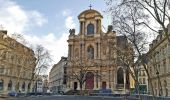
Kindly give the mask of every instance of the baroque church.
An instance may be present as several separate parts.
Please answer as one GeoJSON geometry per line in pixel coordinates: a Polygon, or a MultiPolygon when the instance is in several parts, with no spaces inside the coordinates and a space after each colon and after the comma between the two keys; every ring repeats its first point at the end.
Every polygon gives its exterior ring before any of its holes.
{"type": "Polygon", "coordinates": [[[117,48],[122,49],[120,50],[125,50],[125,45],[127,45],[127,39],[123,36],[117,36],[115,31],[113,31],[113,26],[109,25],[106,33],[105,34],[102,30],[102,19],[103,17],[100,12],[97,11],[93,9],[88,9],[79,14],[78,17],[80,28],[79,33],[75,35],[75,29],[70,29],[69,32],[70,33],[69,38],[67,41],[68,43],[68,62],[67,73],[68,77],[74,75],[76,76],[71,78],[67,78],[67,86],[68,90],[80,90],[80,83],[75,77],[80,77],[81,78],[78,78],[83,80],[83,75],[85,75],[85,78],[83,82],[84,82],[82,86],[82,90],[91,90],[110,89],[116,92],[122,93],[128,90],[129,88],[129,76],[128,71],[124,70],[123,64],[120,63],[119,58],[117,55],[117,48]]]}

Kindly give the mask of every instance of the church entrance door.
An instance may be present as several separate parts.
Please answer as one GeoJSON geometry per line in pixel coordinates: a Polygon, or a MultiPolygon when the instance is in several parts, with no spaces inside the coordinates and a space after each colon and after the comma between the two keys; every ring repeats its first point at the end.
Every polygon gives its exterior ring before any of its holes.
{"type": "Polygon", "coordinates": [[[74,82],[74,90],[77,90],[77,82],[74,82]]]}
{"type": "Polygon", "coordinates": [[[106,89],[106,82],[102,82],[102,89],[106,89]]]}
{"type": "Polygon", "coordinates": [[[92,72],[88,72],[86,75],[86,83],[85,88],[88,89],[92,90],[94,87],[94,74],[92,72]]]}

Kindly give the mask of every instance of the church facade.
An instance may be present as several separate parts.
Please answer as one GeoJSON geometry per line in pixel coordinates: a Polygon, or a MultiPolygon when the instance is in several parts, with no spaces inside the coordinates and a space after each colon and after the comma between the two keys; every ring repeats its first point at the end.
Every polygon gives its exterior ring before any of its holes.
{"type": "Polygon", "coordinates": [[[125,37],[123,36],[116,36],[116,32],[113,29],[111,25],[108,26],[108,30],[105,34],[102,30],[102,20],[103,16],[98,11],[91,9],[87,10],[86,10],[79,14],[78,19],[79,19],[80,27],[79,33],[76,36],[75,31],[75,29],[70,29],[69,33],[70,33],[68,41],[67,39],[68,45],[68,56],[67,71],[68,75],[67,82],[67,86],[68,90],[79,90],[81,89],[81,85],[82,83],[82,90],[95,90],[106,89],[110,89],[113,91],[121,92],[123,91],[125,92],[128,88],[129,90],[129,79],[127,71],[124,70],[122,64],[118,63],[117,51],[117,47],[125,47],[122,45],[125,45],[127,41],[125,37]],[[78,79],[82,79],[82,81],[80,82],[76,77],[81,77],[78,79]],[[75,76],[75,77],[70,78],[68,77],[76,75],[75,76]],[[83,75],[85,75],[84,79],[83,75]]]}

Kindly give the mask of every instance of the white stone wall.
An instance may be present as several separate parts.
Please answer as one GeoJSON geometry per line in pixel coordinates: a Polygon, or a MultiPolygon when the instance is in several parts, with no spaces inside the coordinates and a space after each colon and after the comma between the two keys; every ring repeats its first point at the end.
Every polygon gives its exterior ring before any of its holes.
{"type": "Polygon", "coordinates": [[[152,43],[152,47],[150,47],[150,50],[148,54],[149,54],[149,59],[148,68],[151,75],[151,77],[153,85],[154,90],[157,95],[159,95],[159,93],[158,93],[160,89],[158,88],[162,86],[163,94],[161,95],[166,96],[166,94],[168,94],[169,97],[170,95],[170,77],[169,79],[170,75],[170,44],[167,39],[166,40],[164,36],[163,35],[161,39],[159,35],[156,39],[157,41],[152,43]],[[161,86],[158,84],[161,83],[161,86]],[[165,87],[165,83],[167,84],[165,87]],[[159,74],[157,72],[158,70],[159,74]],[[167,89],[167,91],[165,90],[167,89]],[[169,92],[167,93],[165,92],[169,92]]]}

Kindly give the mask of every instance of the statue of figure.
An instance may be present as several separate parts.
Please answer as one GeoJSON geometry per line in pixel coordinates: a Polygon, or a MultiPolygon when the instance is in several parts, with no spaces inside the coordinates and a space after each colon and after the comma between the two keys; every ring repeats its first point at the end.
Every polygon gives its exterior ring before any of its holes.
{"type": "Polygon", "coordinates": [[[72,34],[75,35],[75,29],[72,29],[72,34]]]}
{"type": "Polygon", "coordinates": [[[88,54],[88,58],[91,59],[95,58],[94,57],[94,52],[92,48],[89,48],[88,54]]]}
{"type": "Polygon", "coordinates": [[[69,31],[70,35],[75,35],[75,29],[70,29],[69,31]]]}
{"type": "Polygon", "coordinates": [[[108,32],[111,32],[113,30],[113,26],[111,25],[109,25],[108,28],[108,32]]]}
{"type": "Polygon", "coordinates": [[[72,29],[69,30],[70,36],[72,33],[72,29]]]}

